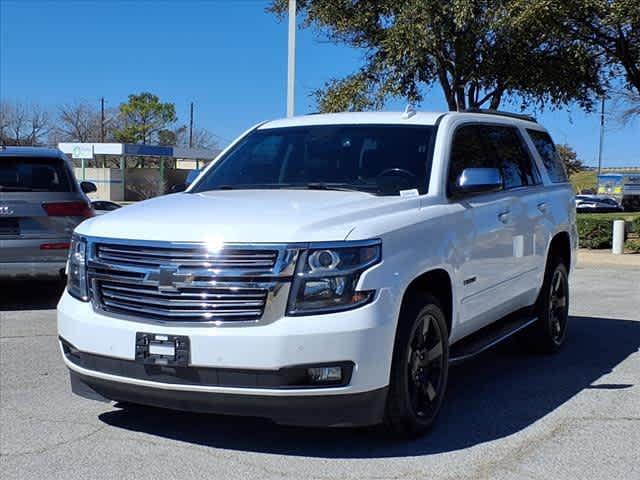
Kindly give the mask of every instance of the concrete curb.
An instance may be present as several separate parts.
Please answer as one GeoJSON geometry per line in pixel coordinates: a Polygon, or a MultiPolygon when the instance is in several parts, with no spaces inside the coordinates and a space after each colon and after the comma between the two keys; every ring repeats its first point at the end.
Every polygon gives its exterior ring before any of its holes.
{"type": "Polygon", "coordinates": [[[640,269],[640,254],[633,254],[633,253],[618,255],[614,255],[608,250],[599,250],[579,249],[578,252],[577,263],[578,267],[585,265],[604,265],[617,266],[629,268],[640,269]]]}

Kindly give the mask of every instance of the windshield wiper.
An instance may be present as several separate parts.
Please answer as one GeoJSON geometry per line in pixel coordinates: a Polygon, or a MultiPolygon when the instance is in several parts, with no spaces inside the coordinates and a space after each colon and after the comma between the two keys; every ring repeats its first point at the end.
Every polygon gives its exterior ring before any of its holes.
{"type": "Polygon", "coordinates": [[[319,182],[312,182],[304,184],[281,183],[265,184],[223,184],[209,190],[244,190],[267,189],[292,189],[315,190],[326,190],[355,192],[353,191],[375,194],[379,190],[377,186],[371,185],[356,185],[341,183],[319,182]]]}
{"type": "Polygon", "coordinates": [[[313,190],[326,190],[345,191],[354,192],[354,191],[373,194],[378,190],[377,186],[356,185],[337,183],[316,182],[312,182],[307,184],[298,186],[288,187],[291,188],[299,188],[313,190]]]}
{"type": "Polygon", "coordinates": [[[212,190],[240,190],[263,189],[271,189],[286,188],[288,185],[278,184],[225,184],[209,189],[212,190]]]}

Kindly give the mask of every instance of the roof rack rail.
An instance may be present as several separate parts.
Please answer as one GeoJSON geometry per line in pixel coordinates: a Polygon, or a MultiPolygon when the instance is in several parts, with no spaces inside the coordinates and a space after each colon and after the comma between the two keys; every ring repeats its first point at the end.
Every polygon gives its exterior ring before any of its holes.
{"type": "Polygon", "coordinates": [[[501,116],[519,119],[533,122],[537,123],[536,118],[530,115],[525,114],[521,114],[496,110],[490,109],[470,108],[460,111],[467,113],[478,113],[501,116]]]}

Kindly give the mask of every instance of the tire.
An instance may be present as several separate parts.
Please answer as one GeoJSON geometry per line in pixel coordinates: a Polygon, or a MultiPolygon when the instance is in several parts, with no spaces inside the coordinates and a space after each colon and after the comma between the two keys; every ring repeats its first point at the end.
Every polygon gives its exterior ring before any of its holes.
{"type": "Polygon", "coordinates": [[[560,257],[551,257],[546,269],[543,285],[534,309],[539,320],[523,333],[526,346],[531,350],[538,353],[555,353],[560,349],[566,340],[568,323],[569,299],[568,270],[564,262],[560,257]]]}
{"type": "Polygon", "coordinates": [[[441,408],[447,384],[449,351],[448,334],[444,311],[436,298],[430,295],[422,295],[403,307],[399,320],[396,336],[391,369],[390,382],[385,413],[384,426],[387,432],[405,438],[414,438],[423,434],[433,425],[441,408]]]}

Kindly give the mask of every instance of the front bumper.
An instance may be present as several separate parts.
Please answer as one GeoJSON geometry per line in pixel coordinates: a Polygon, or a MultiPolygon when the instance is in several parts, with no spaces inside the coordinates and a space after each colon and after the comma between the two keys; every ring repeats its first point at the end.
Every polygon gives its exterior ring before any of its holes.
{"type": "Polygon", "coordinates": [[[292,395],[280,396],[270,396],[173,390],[167,390],[106,380],[89,375],[84,375],[70,371],[72,391],[78,395],[95,400],[103,399],[192,412],[269,418],[278,424],[304,426],[363,426],[378,424],[383,416],[387,392],[386,388],[362,393],[339,395],[316,395],[309,397],[292,395]]]}
{"type": "Polygon", "coordinates": [[[136,332],[188,336],[191,346],[191,360],[180,381],[168,368],[159,376],[145,377],[121,367],[100,367],[106,363],[80,363],[63,354],[64,360],[76,381],[109,399],[192,411],[267,417],[281,423],[303,425],[362,425],[378,423],[382,418],[389,376],[395,330],[395,318],[391,293],[381,289],[373,302],[356,310],[325,315],[298,317],[283,317],[269,324],[250,326],[202,326],[154,323],[110,317],[95,311],[90,303],[80,302],[65,292],[58,306],[58,329],[60,337],[80,351],[110,360],[112,364],[132,365],[135,358],[136,332]],[[201,370],[240,371],[245,375],[263,378],[292,365],[341,363],[348,362],[353,365],[349,383],[344,386],[278,388],[269,383],[225,382],[206,381],[201,370]]]}

